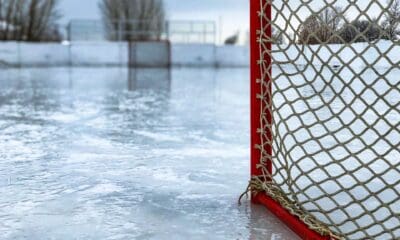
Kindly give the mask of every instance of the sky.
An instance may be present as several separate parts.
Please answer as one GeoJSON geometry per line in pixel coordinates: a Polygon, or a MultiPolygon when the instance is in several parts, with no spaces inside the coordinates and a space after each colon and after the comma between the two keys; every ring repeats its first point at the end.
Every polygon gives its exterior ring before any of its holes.
{"type": "MultiPolygon", "coordinates": [[[[164,0],[166,6],[167,18],[171,20],[211,20],[216,22],[218,34],[217,39],[224,39],[227,37],[232,35],[239,30],[244,33],[247,32],[249,23],[249,10],[248,0],[164,0]]],[[[81,19],[97,19],[101,18],[98,6],[99,0],[61,0],[60,5],[60,10],[64,14],[60,24],[66,24],[69,20],[78,18],[81,19]]]]}
{"type": "MultiPolygon", "coordinates": [[[[249,28],[249,0],[164,0],[166,6],[167,18],[171,20],[210,20],[216,22],[217,34],[216,38],[218,43],[223,42],[228,37],[240,31],[242,36],[246,34],[249,28]]],[[[60,9],[64,13],[61,23],[66,24],[69,20],[78,18],[81,19],[101,19],[98,5],[101,0],[61,0],[60,9]]],[[[291,23],[294,27],[300,24],[297,20],[304,19],[309,15],[308,7],[316,11],[322,7],[319,1],[314,1],[303,7],[296,13],[301,18],[293,18],[291,23]]],[[[368,16],[374,16],[379,13],[380,7],[375,3],[380,3],[384,4],[387,0],[376,0],[369,9],[368,16]]],[[[351,0],[356,2],[357,6],[364,10],[371,2],[363,0],[351,0]]],[[[351,18],[353,15],[358,16],[358,10],[353,7],[346,12],[347,17],[351,18]]],[[[347,6],[350,0],[337,0],[335,5],[343,6],[347,6]]],[[[291,0],[290,5],[293,9],[297,9],[297,6],[302,2],[299,0],[291,0]]],[[[289,4],[282,0],[276,0],[275,4],[279,9],[280,4],[289,4]]],[[[285,25],[283,19],[278,18],[277,23],[283,26],[285,25]]],[[[283,11],[280,16],[287,16],[291,13],[283,11]]]]}

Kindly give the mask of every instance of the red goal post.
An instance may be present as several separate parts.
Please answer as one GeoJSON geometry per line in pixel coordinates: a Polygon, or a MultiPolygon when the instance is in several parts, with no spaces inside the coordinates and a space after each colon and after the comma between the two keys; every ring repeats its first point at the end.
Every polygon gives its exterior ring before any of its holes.
{"type": "MultiPolygon", "coordinates": [[[[251,74],[251,141],[251,176],[257,176],[262,175],[262,169],[256,166],[260,163],[261,151],[255,146],[259,146],[261,142],[259,131],[262,127],[260,117],[262,113],[262,109],[260,97],[260,93],[263,86],[260,83],[260,79],[264,76],[271,75],[263,73],[260,64],[271,65],[271,57],[260,48],[260,42],[262,38],[261,35],[271,36],[272,32],[271,25],[267,26],[265,32],[259,32],[263,25],[270,24],[264,17],[271,19],[272,10],[270,5],[265,5],[267,0],[250,0],[250,24],[251,74]],[[266,6],[263,10],[262,6],[266,6]]],[[[252,195],[252,203],[262,204],[266,207],[292,230],[303,239],[312,240],[322,240],[331,239],[328,237],[324,237],[311,229],[297,217],[292,214],[278,203],[270,197],[262,192],[252,195]]],[[[272,124],[272,116],[266,116],[267,124],[272,124]]],[[[268,49],[271,49],[271,42],[266,42],[265,45],[268,49]]],[[[269,171],[272,171],[272,165],[269,161],[268,166],[269,171]]],[[[268,153],[272,154],[272,149],[269,145],[268,153]]],[[[265,129],[267,132],[271,129],[265,129]]],[[[270,67],[268,71],[272,71],[270,67]]],[[[271,79],[267,79],[267,81],[271,81],[271,79]]],[[[266,135],[271,135],[270,132],[266,135]]],[[[268,96],[271,97],[270,93],[268,96]]]]}

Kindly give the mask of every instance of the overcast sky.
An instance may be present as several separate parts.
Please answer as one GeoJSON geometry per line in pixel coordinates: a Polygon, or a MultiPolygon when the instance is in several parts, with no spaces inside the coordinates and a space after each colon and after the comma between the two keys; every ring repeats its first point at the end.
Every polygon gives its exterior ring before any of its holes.
{"type": "MultiPolygon", "coordinates": [[[[240,30],[244,36],[249,27],[249,0],[164,0],[166,6],[167,18],[171,20],[210,20],[215,21],[217,28],[217,40],[223,40],[240,30]],[[220,35],[220,28],[222,31],[220,35]]],[[[64,15],[62,20],[62,24],[66,24],[69,20],[78,18],[99,19],[101,18],[98,5],[100,0],[61,0],[60,9],[64,15]]],[[[376,3],[381,2],[385,7],[386,0],[376,0],[373,2],[362,0],[354,0],[357,6],[364,10],[369,6],[367,15],[373,17],[381,13],[380,8],[376,3]]],[[[308,7],[316,11],[322,7],[320,1],[310,1],[307,6],[303,6],[296,14],[301,18],[291,18],[291,23],[294,27],[299,25],[299,20],[304,19],[309,15],[308,7]]],[[[346,16],[351,19],[355,16],[359,16],[359,9],[352,7],[346,11],[346,16]]],[[[290,0],[290,5],[292,9],[297,9],[302,2],[301,0],[290,0]]],[[[348,6],[349,0],[337,0],[335,5],[344,6],[348,6]]],[[[281,4],[287,5],[287,0],[277,0],[274,2],[279,10],[281,4]]],[[[278,16],[277,24],[284,26],[284,18],[280,19],[278,16]]],[[[281,16],[287,16],[291,14],[287,10],[280,13],[281,16]]]]}
{"type": "MultiPolygon", "coordinates": [[[[248,4],[249,0],[164,0],[166,5],[167,15],[169,19],[190,20],[214,20],[219,27],[220,23],[220,18],[223,26],[222,39],[234,33],[238,30],[245,32],[248,30],[249,9],[248,4]]],[[[70,19],[79,18],[83,18],[96,19],[100,18],[98,4],[100,0],[61,0],[60,9],[63,14],[62,24],[66,24],[70,19]]]]}

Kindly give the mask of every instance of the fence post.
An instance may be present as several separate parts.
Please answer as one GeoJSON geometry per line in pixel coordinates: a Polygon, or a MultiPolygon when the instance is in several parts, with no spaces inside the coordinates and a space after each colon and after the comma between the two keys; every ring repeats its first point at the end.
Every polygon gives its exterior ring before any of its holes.
{"type": "Polygon", "coordinates": [[[117,40],[118,42],[122,41],[122,21],[120,18],[118,21],[118,27],[117,40]]]}
{"type": "Polygon", "coordinates": [[[165,23],[166,38],[167,41],[170,41],[170,23],[168,19],[165,23]]]}

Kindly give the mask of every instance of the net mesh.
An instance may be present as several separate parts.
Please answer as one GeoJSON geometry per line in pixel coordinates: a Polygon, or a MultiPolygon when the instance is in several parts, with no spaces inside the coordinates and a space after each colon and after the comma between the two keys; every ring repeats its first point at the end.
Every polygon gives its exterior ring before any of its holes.
{"type": "Polygon", "coordinates": [[[261,29],[257,30],[259,50],[259,66],[262,77],[257,81],[263,87],[258,96],[261,112],[258,133],[261,144],[254,147],[261,152],[260,165],[263,174],[252,178],[252,188],[262,190],[296,215],[311,228],[324,235],[346,239],[400,239],[400,45],[398,40],[400,16],[400,2],[393,0],[388,1],[326,0],[313,1],[301,0],[257,0],[262,6],[257,15],[261,22],[261,29]],[[267,15],[268,9],[272,9],[271,19],[267,15]],[[268,168],[272,162],[272,173],[268,168]]]}

